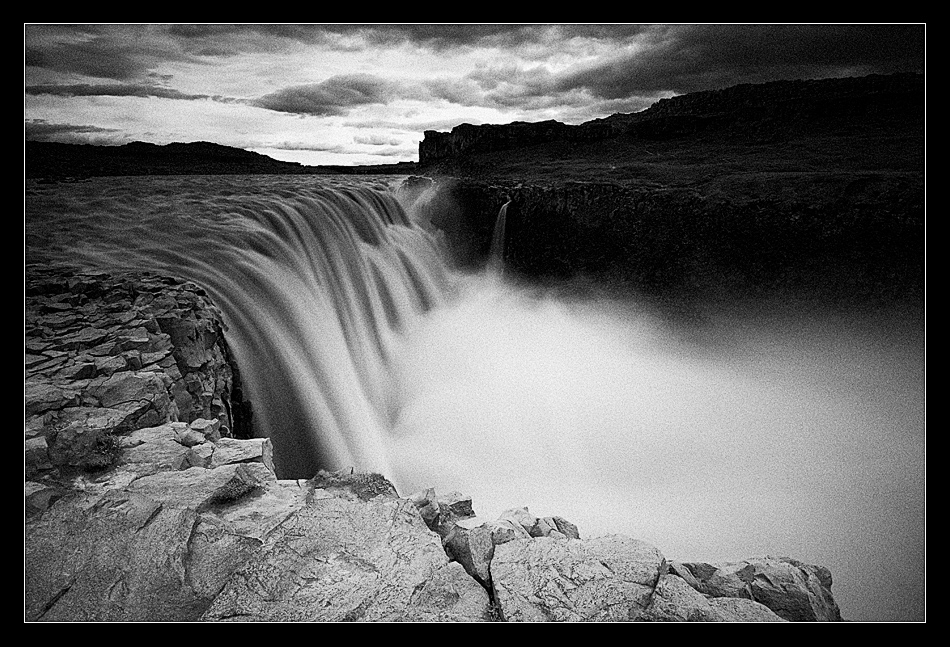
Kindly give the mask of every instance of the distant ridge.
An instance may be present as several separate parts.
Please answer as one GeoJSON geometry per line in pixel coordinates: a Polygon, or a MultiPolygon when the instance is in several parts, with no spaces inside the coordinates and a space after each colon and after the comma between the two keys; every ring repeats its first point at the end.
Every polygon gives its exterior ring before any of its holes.
{"type": "Polygon", "coordinates": [[[866,127],[888,127],[897,120],[910,119],[922,125],[924,83],[923,74],[895,74],[833,79],[777,81],[759,84],[743,84],[724,89],[696,92],[661,100],[639,113],[618,114],[572,126],[552,120],[532,123],[518,122],[502,125],[460,125],[447,132],[427,131],[418,151],[421,169],[450,172],[481,155],[560,142],[579,145],[606,140],[639,141],[668,141],[714,135],[740,139],[745,143],[762,143],[807,132],[818,133],[866,127]]]}
{"type": "Polygon", "coordinates": [[[388,165],[373,165],[357,167],[335,166],[306,166],[299,163],[279,161],[259,153],[208,142],[176,143],[161,145],[136,141],[120,146],[105,146],[27,141],[25,147],[25,170],[27,178],[89,177],[98,176],[275,174],[340,174],[344,173],[365,174],[412,173],[416,163],[406,162],[388,165]]]}

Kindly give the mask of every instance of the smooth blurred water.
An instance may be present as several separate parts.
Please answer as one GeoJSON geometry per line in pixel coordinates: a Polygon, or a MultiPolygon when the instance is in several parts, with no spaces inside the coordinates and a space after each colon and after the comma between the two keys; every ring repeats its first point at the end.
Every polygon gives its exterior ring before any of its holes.
{"type": "Polygon", "coordinates": [[[281,476],[308,477],[319,467],[381,471],[406,495],[424,486],[471,495],[478,514],[493,517],[507,507],[526,506],[537,515],[562,515],[579,525],[583,536],[620,532],[654,542],[669,559],[727,561],[763,554],[784,555],[830,567],[842,615],[851,620],[918,620],[924,617],[924,329],[918,315],[896,311],[845,313],[777,301],[748,307],[702,306],[702,317],[689,324],[661,317],[636,301],[553,295],[516,285],[495,269],[466,275],[452,269],[438,233],[419,225],[390,190],[397,178],[257,177],[201,177],[102,178],[73,184],[26,184],[26,261],[161,272],[184,277],[205,287],[226,318],[227,334],[253,402],[260,432],[272,437],[281,476]]]}

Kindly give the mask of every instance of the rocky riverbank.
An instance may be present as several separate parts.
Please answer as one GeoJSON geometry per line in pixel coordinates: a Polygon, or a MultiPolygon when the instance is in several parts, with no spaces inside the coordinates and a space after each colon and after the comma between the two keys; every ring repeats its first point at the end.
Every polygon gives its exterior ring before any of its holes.
{"type": "Polygon", "coordinates": [[[841,620],[828,570],[786,558],[764,557],[727,564],[676,563],[648,543],[620,535],[590,538],[563,517],[537,518],[526,509],[514,507],[493,521],[477,517],[471,500],[460,493],[399,493],[379,475],[321,472],[308,481],[276,478],[269,439],[251,438],[251,407],[242,396],[239,371],[230,356],[220,315],[200,287],[168,277],[79,273],[30,267],[26,271],[25,388],[25,620],[30,621],[519,621],[626,620],[783,621],[841,620]]]}

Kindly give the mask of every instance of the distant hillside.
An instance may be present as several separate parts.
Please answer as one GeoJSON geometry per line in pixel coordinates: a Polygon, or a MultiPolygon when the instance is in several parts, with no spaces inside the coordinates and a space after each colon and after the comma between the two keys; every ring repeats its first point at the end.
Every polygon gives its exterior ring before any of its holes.
{"type": "Polygon", "coordinates": [[[148,175],[280,174],[338,174],[346,173],[365,174],[412,173],[416,165],[410,162],[388,165],[378,165],[358,167],[332,166],[305,166],[295,162],[283,162],[258,153],[208,142],[178,143],[163,145],[135,142],[120,146],[103,146],[27,141],[25,149],[26,178],[37,178],[148,175]]]}
{"type": "MultiPolygon", "coordinates": [[[[662,100],[640,113],[619,114],[573,126],[554,121],[476,126],[464,123],[448,132],[426,131],[420,146],[420,172],[483,177],[502,177],[535,180],[554,175],[580,179],[609,176],[619,180],[650,177],[667,186],[710,170],[727,158],[746,157],[757,151],[769,154],[769,165],[783,164],[782,146],[793,146],[787,157],[793,164],[778,170],[811,170],[830,161],[849,170],[866,161],[873,166],[903,162],[892,157],[895,142],[917,160],[918,146],[922,146],[924,115],[924,76],[915,73],[838,79],[781,81],[687,94],[662,100]],[[817,138],[826,142],[823,146],[800,145],[817,138]]],[[[755,159],[750,171],[763,160],[755,159]]]]}

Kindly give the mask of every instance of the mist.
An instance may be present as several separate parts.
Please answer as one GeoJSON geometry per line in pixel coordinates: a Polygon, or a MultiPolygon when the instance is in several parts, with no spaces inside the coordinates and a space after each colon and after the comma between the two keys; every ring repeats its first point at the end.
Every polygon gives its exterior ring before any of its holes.
{"type": "Polygon", "coordinates": [[[835,578],[833,592],[848,620],[923,619],[924,543],[924,451],[923,346],[919,322],[898,312],[845,313],[773,303],[752,308],[704,309],[703,316],[686,324],[665,318],[637,302],[558,298],[515,286],[490,273],[466,277],[455,299],[425,315],[404,333],[397,368],[399,413],[389,445],[398,491],[407,493],[427,487],[470,495],[477,514],[491,519],[507,508],[526,505],[534,515],[562,515],[579,526],[583,538],[620,532],[656,544],[669,560],[723,562],[764,555],[786,556],[830,567],[835,578]]]}

